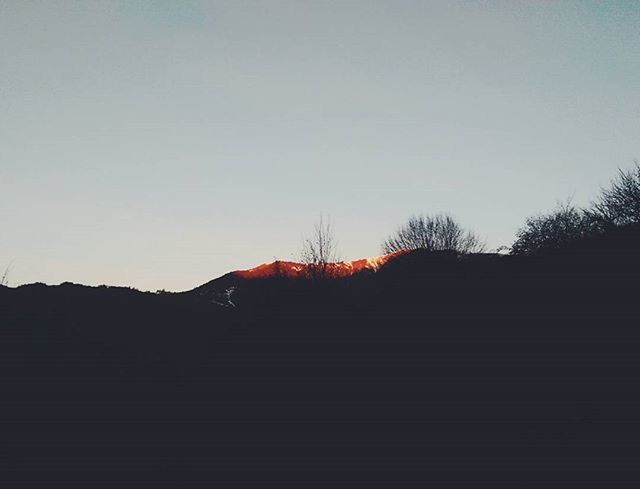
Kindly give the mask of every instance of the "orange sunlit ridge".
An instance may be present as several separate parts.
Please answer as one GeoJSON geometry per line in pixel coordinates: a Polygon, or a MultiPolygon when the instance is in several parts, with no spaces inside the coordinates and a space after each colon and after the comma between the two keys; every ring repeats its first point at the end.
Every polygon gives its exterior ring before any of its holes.
{"type": "MultiPolygon", "coordinates": [[[[263,264],[257,267],[245,270],[240,270],[232,273],[243,278],[266,278],[279,276],[292,277],[301,277],[307,275],[309,270],[309,265],[300,262],[282,261],[277,260],[273,262],[263,264]]],[[[385,264],[401,254],[405,253],[404,249],[380,256],[349,261],[332,262],[327,264],[327,271],[331,276],[338,277],[346,277],[367,270],[372,271],[376,271],[385,264]]]]}

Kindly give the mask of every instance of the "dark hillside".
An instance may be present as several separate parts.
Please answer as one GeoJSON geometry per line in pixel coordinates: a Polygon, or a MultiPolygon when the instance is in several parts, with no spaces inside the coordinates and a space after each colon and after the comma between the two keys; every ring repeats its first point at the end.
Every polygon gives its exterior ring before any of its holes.
{"type": "Polygon", "coordinates": [[[408,487],[551,487],[638,487],[640,448],[640,338],[637,285],[640,274],[637,231],[630,228],[606,237],[598,237],[569,252],[534,257],[413,252],[389,262],[376,273],[357,274],[340,280],[316,281],[278,277],[239,281],[224,278],[223,289],[235,286],[236,307],[215,304],[207,294],[146,294],[127,289],[81,287],[73,285],[2,288],[3,427],[2,478],[7,482],[38,482],[48,486],[149,484],[154,486],[279,487],[408,487]]]}

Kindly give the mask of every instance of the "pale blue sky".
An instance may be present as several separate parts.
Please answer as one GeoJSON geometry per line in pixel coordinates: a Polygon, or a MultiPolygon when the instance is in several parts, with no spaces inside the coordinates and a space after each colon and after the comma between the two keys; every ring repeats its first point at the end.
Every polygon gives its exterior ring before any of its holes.
{"type": "Polygon", "coordinates": [[[379,254],[382,239],[413,213],[449,211],[495,246],[510,244],[525,218],[571,196],[577,204],[586,204],[620,167],[629,167],[640,152],[640,2],[487,2],[351,1],[101,2],[0,0],[0,267],[12,261],[11,283],[74,281],[89,284],[131,285],[144,289],[186,290],[233,269],[247,268],[275,258],[296,259],[303,238],[321,213],[331,216],[343,259],[379,254]]]}

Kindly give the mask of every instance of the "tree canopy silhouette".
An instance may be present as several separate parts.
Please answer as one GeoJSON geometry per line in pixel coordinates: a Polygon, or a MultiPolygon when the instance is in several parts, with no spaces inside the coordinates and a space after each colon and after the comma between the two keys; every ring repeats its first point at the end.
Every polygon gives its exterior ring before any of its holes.
{"type": "Polygon", "coordinates": [[[463,229],[453,217],[447,214],[413,216],[392,235],[385,240],[382,245],[383,252],[389,253],[401,250],[411,250],[422,249],[430,251],[453,251],[463,254],[481,252],[485,250],[485,245],[475,233],[463,229]]]}
{"type": "Polygon", "coordinates": [[[595,222],[589,213],[570,204],[571,203],[560,204],[553,212],[528,218],[524,226],[517,233],[517,238],[511,249],[511,254],[522,255],[536,255],[563,248],[569,244],[592,234],[595,230],[595,222]]]}
{"type": "Polygon", "coordinates": [[[602,189],[600,196],[594,204],[590,213],[599,221],[606,226],[620,226],[629,224],[640,223],[640,165],[636,162],[634,168],[627,170],[620,170],[616,179],[612,180],[609,188],[602,189]]]}
{"type": "Polygon", "coordinates": [[[575,207],[569,203],[559,205],[554,211],[529,218],[518,232],[516,240],[511,249],[512,254],[527,255],[538,255],[563,248],[579,240],[592,236],[606,234],[618,228],[640,223],[640,166],[637,162],[631,170],[619,170],[618,176],[612,180],[610,186],[602,189],[598,199],[588,208],[584,209],[575,207]]]}

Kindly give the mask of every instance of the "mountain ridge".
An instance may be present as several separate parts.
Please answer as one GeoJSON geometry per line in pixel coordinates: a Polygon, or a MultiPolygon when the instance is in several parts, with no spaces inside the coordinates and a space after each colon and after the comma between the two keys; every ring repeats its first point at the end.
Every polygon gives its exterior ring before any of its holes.
{"type": "MultiPolygon", "coordinates": [[[[278,278],[299,279],[310,278],[314,275],[313,265],[299,262],[276,260],[272,262],[264,263],[253,268],[233,271],[219,277],[186,292],[188,294],[195,294],[201,298],[218,305],[234,307],[237,305],[231,300],[239,286],[244,283],[259,280],[265,280],[278,278]]],[[[401,250],[379,256],[348,261],[330,262],[326,264],[323,273],[332,278],[346,278],[365,273],[374,273],[400,256],[407,254],[408,250],[401,250]]]]}

